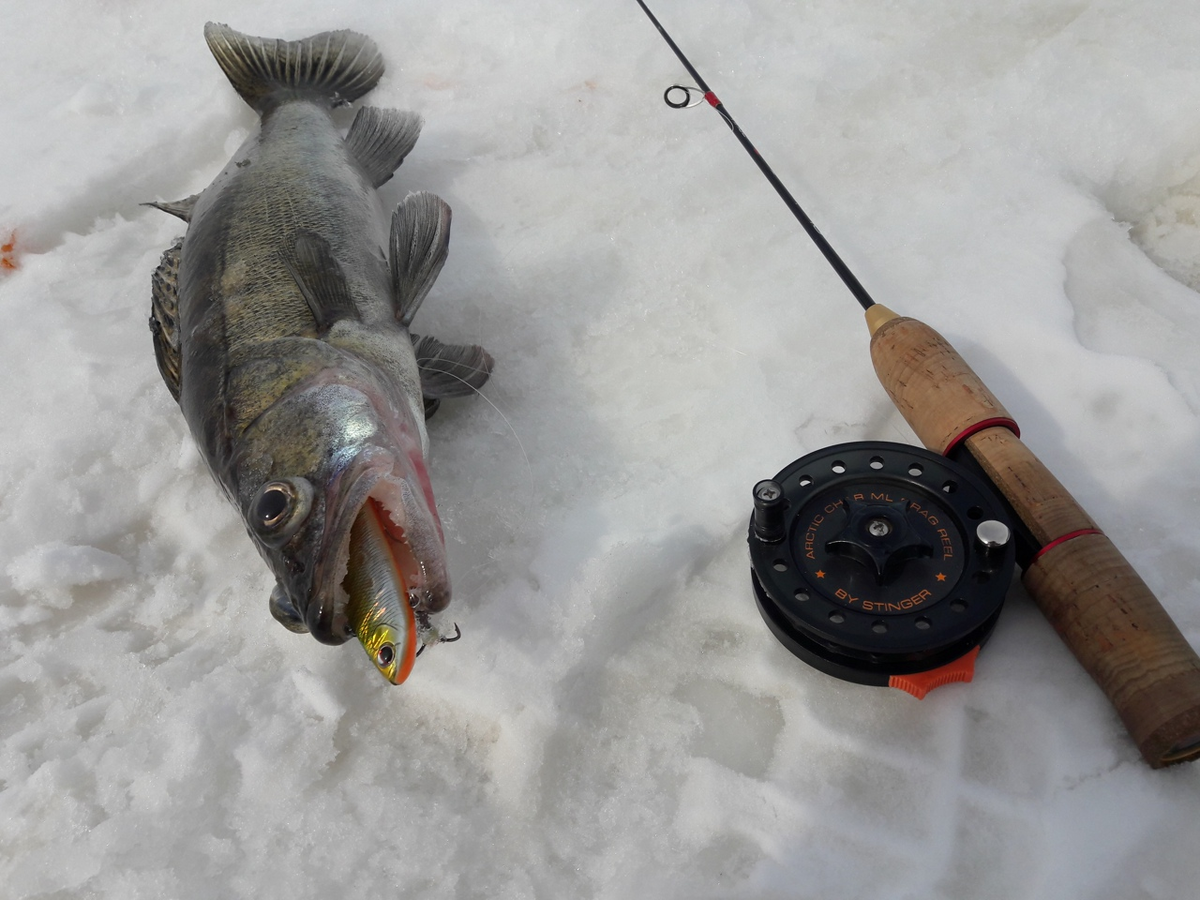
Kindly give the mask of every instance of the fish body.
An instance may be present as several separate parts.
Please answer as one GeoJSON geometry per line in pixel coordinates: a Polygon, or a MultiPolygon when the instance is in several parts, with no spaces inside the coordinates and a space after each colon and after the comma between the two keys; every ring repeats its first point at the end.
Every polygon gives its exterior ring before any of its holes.
{"type": "Polygon", "coordinates": [[[348,577],[352,524],[368,510],[376,510],[385,525],[362,539],[401,556],[391,589],[403,592],[409,620],[442,610],[450,601],[444,542],[425,460],[429,444],[424,420],[441,399],[471,393],[487,380],[493,361],[479,346],[457,346],[411,335],[407,327],[443,265],[448,247],[451,210],[431,193],[410,194],[388,219],[377,192],[416,142],[422,121],[413,113],[362,107],[344,137],[330,114],[370,90],[383,72],[382,58],[369,38],[350,32],[329,32],[294,42],[254,38],[210,22],[204,37],[234,87],[261,116],[261,125],[206,190],[181,202],[152,204],[189,222],[185,238],[167,251],[154,277],[151,325],[159,367],[211,471],[241,513],[251,538],[277,578],[269,608],[283,625],[336,645],[356,635],[348,586],[364,581],[348,577]]]}

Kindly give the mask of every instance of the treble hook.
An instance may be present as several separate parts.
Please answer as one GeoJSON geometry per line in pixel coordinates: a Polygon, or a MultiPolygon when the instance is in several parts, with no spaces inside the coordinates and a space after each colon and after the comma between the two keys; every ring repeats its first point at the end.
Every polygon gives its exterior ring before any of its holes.
{"type": "MultiPolygon", "coordinates": [[[[454,622],[454,635],[449,637],[438,634],[437,640],[424,642],[414,655],[418,658],[427,647],[431,643],[435,644],[456,642],[461,638],[462,634],[458,625],[454,622]]],[[[434,631],[436,633],[435,629],[429,627],[426,632],[434,631]]]]}
{"type": "Polygon", "coordinates": [[[665,89],[663,97],[664,101],[670,108],[677,109],[692,108],[705,101],[705,92],[698,87],[675,84],[665,89]],[[683,93],[682,99],[672,99],[672,93],[678,91],[683,93]]]}

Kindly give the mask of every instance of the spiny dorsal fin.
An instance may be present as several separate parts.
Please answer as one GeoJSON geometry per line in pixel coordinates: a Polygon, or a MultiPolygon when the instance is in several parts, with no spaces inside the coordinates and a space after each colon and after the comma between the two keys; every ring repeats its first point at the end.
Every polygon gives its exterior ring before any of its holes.
{"type": "Polygon", "coordinates": [[[141,205],[155,208],[179,218],[190,223],[191,215],[199,194],[195,194],[178,201],[153,201],[142,203],[141,205]]]}
{"type": "Polygon", "coordinates": [[[433,337],[412,335],[414,351],[420,372],[422,393],[426,400],[426,417],[432,414],[428,407],[428,401],[448,398],[468,396],[474,393],[486,383],[494,366],[494,361],[490,354],[479,345],[447,345],[433,337]]]}
{"type": "Polygon", "coordinates": [[[313,232],[302,230],[297,232],[291,250],[279,252],[279,257],[301,291],[314,317],[319,333],[323,335],[340,319],[360,317],[343,272],[327,241],[313,232]]]}
{"type": "Polygon", "coordinates": [[[261,113],[278,94],[290,92],[322,96],[334,104],[348,103],[367,93],[376,85],[384,70],[382,57],[373,41],[363,35],[350,31],[324,32],[301,40],[289,41],[248,36],[225,25],[210,22],[205,25],[205,38],[214,56],[235,89],[250,106],[261,113]]]}
{"type": "Polygon", "coordinates": [[[387,182],[415,145],[423,123],[421,116],[413,112],[365,106],[359,109],[346,137],[349,148],[377,189],[387,182]]]}
{"type": "Polygon", "coordinates": [[[407,327],[439,274],[447,256],[451,221],[451,209],[442,199],[431,193],[419,192],[408,195],[395,211],[392,219],[390,241],[390,260],[396,305],[396,315],[401,324],[407,327]]]}
{"type": "Polygon", "coordinates": [[[164,252],[158,266],[152,276],[152,307],[149,321],[158,367],[165,384],[175,400],[179,402],[181,387],[181,349],[178,322],[178,304],[177,279],[183,238],[178,238],[173,245],[164,252]]]}

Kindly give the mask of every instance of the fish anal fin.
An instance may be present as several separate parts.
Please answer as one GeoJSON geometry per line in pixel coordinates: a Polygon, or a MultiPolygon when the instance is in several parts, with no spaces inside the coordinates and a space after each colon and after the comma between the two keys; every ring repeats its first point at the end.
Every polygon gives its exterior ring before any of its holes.
{"type": "Polygon", "coordinates": [[[186,222],[190,222],[193,209],[200,194],[195,194],[178,201],[153,201],[142,203],[142,206],[152,207],[177,217],[186,222]]]}
{"type": "Polygon", "coordinates": [[[376,189],[387,182],[415,145],[423,124],[421,116],[413,112],[364,106],[358,110],[346,137],[348,147],[376,189]]]}
{"type": "Polygon", "coordinates": [[[447,258],[452,214],[450,207],[440,198],[429,192],[410,193],[395,211],[392,218],[390,240],[390,263],[396,303],[396,315],[401,324],[407,327],[439,274],[447,258]]]}
{"type": "Polygon", "coordinates": [[[333,255],[329,242],[312,231],[301,230],[297,232],[290,251],[280,251],[280,258],[300,290],[315,320],[318,332],[323,335],[339,320],[360,317],[341,266],[333,255]]]}
{"type": "Polygon", "coordinates": [[[149,322],[159,371],[173,398],[179,402],[181,389],[181,349],[178,319],[178,274],[183,237],[178,240],[164,252],[158,266],[152,275],[152,301],[149,322]]]}
{"type": "Polygon", "coordinates": [[[412,335],[414,350],[420,374],[422,393],[426,401],[426,417],[430,417],[429,401],[439,401],[443,399],[468,396],[478,391],[488,380],[494,366],[494,361],[490,354],[480,346],[446,344],[433,337],[412,335]]]}

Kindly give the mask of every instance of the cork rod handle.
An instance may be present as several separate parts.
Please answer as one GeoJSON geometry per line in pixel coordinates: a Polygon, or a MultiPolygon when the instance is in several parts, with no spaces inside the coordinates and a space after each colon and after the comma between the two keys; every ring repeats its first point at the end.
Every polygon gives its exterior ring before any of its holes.
{"type": "Polygon", "coordinates": [[[871,354],[878,378],[925,447],[944,454],[963,442],[1042,548],[1022,575],[1026,588],[1069,648],[1113,704],[1146,761],[1155,768],[1200,757],[1200,660],[1152,592],[1079,504],[1020,439],[1009,414],[952,347],[933,328],[876,304],[866,311],[872,335],[871,354]]]}

